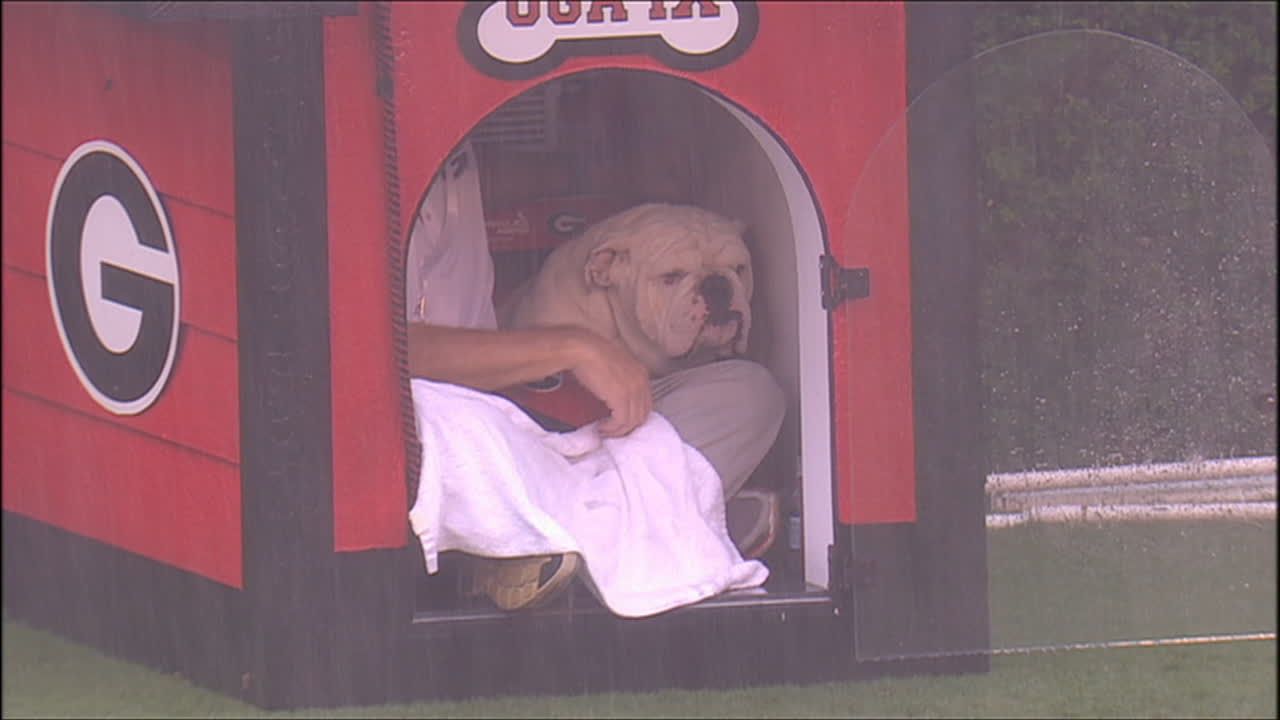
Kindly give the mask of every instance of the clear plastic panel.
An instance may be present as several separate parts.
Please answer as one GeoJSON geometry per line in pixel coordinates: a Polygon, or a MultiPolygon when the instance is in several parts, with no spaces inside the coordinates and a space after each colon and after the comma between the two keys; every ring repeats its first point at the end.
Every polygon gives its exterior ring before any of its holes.
{"type": "MultiPolygon", "coordinates": [[[[900,181],[906,135],[950,113],[974,112],[978,187],[958,187],[977,203],[978,331],[982,372],[991,647],[996,654],[1040,648],[1206,640],[1274,634],[1276,623],[1276,190],[1274,153],[1234,99],[1218,82],[1182,58],[1151,44],[1107,32],[1079,30],[1032,36],[983,52],[925,89],[886,136],[855,187],[848,227],[857,232],[857,213],[874,214],[878,188],[900,181]]],[[[943,647],[943,653],[985,650],[943,647]]],[[[882,651],[859,647],[864,658],[882,651]]]]}

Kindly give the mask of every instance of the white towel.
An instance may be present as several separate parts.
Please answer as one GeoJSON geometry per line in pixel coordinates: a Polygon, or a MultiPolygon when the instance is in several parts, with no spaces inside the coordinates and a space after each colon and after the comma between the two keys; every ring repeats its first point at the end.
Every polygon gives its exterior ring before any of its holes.
{"type": "Polygon", "coordinates": [[[593,423],[569,434],[547,432],[507,399],[450,384],[414,379],[411,384],[422,447],[422,465],[417,499],[409,519],[423,546],[428,572],[437,572],[437,553],[452,549],[495,558],[577,551],[584,558],[587,583],[608,608],[622,617],[647,616],[701,600],[727,590],[760,586],[768,577],[768,569],[758,561],[744,561],[727,534],[721,483],[713,467],[696,449],[683,443],[670,423],[656,412],[625,438],[601,439],[593,423]]]}

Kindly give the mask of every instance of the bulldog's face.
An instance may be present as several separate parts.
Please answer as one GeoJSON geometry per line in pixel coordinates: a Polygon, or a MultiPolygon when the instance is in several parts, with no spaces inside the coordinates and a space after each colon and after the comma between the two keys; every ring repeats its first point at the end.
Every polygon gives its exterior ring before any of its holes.
{"type": "Polygon", "coordinates": [[[695,207],[667,205],[642,205],[610,218],[591,230],[600,232],[600,242],[588,255],[586,271],[587,285],[607,291],[624,342],[628,342],[629,331],[637,330],[669,360],[688,359],[710,360],[742,353],[746,350],[751,321],[752,270],[749,253],[742,239],[743,224],[695,207]]]}

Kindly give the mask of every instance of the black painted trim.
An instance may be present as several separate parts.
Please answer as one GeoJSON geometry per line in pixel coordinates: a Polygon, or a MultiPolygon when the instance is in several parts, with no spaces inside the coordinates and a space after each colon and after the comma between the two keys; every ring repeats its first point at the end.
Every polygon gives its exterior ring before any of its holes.
{"type": "Polygon", "coordinates": [[[3,514],[3,604],[8,617],[89,646],[107,654],[144,665],[160,672],[176,673],[193,682],[227,694],[237,694],[246,616],[243,594],[236,589],[7,510],[3,514]]]}
{"type": "Polygon", "coordinates": [[[398,647],[412,621],[413,574],[409,549],[340,553],[334,552],[330,327],[323,18],[306,17],[243,23],[236,28],[233,59],[242,467],[245,540],[245,589],[250,605],[244,697],[268,708],[387,702],[400,692],[398,647]]]}
{"type": "Polygon", "coordinates": [[[806,684],[927,673],[963,673],[978,670],[970,658],[943,657],[887,662],[861,662],[855,657],[851,625],[830,600],[784,594],[771,600],[728,604],[724,598],[642,619],[623,619],[605,611],[546,609],[506,615],[481,613],[464,621],[417,622],[412,627],[403,662],[409,698],[441,700],[507,695],[642,692],[672,689],[725,689],[778,684],[806,684]]]}
{"type": "Polygon", "coordinates": [[[327,620],[327,563],[320,557],[332,550],[331,468],[327,241],[323,123],[322,34],[319,20],[245,22],[235,30],[232,62],[235,157],[239,352],[245,584],[251,607],[243,685],[247,699],[266,707],[303,702],[298,671],[319,673],[331,661],[314,630],[327,620]]]}

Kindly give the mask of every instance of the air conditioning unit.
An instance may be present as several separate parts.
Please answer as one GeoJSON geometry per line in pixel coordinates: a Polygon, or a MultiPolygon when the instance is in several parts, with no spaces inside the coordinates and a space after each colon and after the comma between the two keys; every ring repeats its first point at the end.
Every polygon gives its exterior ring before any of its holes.
{"type": "Polygon", "coordinates": [[[558,117],[561,83],[547,83],[533,88],[507,103],[479,123],[469,137],[475,144],[499,144],[506,150],[545,152],[555,151],[558,144],[558,117]]]}

